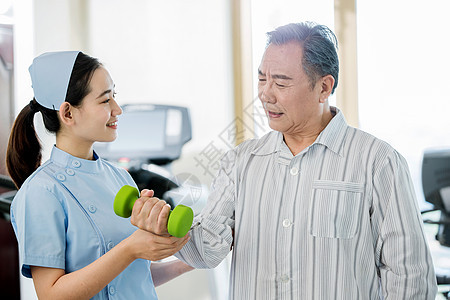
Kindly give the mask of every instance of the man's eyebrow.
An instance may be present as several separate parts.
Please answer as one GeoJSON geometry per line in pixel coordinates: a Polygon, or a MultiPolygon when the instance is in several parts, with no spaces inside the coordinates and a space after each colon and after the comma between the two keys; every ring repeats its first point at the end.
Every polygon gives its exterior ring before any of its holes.
{"type": "Polygon", "coordinates": [[[273,73],[272,78],[277,79],[292,80],[292,78],[288,76],[280,74],[274,74],[273,73]]]}
{"type": "MultiPolygon", "coordinates": [[[[275,79],[281,79],[288,80],[292,80],[292,78],[288,76],[281,74],[273,74],[271,77],[275,79]]],[[[262,71],[258,69],[258,74],[261,76],[266,76],[266,74],[262,73],[262,71]]]]}

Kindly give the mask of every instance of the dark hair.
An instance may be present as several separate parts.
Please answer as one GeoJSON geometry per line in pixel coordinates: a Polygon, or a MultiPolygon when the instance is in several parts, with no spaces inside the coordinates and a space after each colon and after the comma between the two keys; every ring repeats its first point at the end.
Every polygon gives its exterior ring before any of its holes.
{"type": "MultiPolygon", "coordinates": [[[[41,112],[45,128],[52,133],[57,133],[60,129],[60,123],[57,110],[49,109],[42,106],[34,98],[31,102],[23,108],[17,117],[13,125],[10,136],[7,149],[6,160],[7,169],[9,174],[18,188],[20,188],[24,181],[40,166],[42,157],[42,148],[34,127],[34,116],[37,111],[41,112]]],[[[80,52],[77,56],[72,71],[67,90],[65,101],[70,103],[73,107],[79,107],[84,97],[90,92],[90,88],[89,84],[95,70],[99,68],[101,64],[98,60],[80,52]]]]}
{"type": "Polygon", "coordinates": [[[268,39],[267,46],[271,44],[282,45],[294,41],[299,42],[303,49],[302,67],[309,78],[312,87],[314,87],[317,79],[330,74],[334,77],[335,81],[332,91],[333,94],[338,84],[339,62],[337,51],[337,39],[333,32],[326,26],[317,24],[310,22],[305,22],[301,23],[293,23],[278,27],[273,31],[267,33],[268,39]]]}

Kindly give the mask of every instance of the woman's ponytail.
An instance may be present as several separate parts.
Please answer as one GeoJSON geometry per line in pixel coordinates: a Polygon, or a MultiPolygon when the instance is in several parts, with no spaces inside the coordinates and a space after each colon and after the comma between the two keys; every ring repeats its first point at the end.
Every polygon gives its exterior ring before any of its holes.
{"type": "Polygon", "coordinates": [[[39,104],[33,99],[30,104],[25,106],[16,118],[12,128],[8,144],[6,156],[6,163],[9,174],[18,188],[20,188],[25,180],[29,176],[40,166],[42,156],[41,152],[42,148],[35,130],[34,121],[35,114],[38,110],[39,104]]]}

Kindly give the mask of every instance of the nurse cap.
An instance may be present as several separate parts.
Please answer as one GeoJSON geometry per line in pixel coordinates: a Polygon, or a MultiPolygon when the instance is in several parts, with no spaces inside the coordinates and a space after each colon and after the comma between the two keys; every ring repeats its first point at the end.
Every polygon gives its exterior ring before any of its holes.
{"type": "Polygon", "coordinates": [[[68,86],[72,72],[73,67],[79,51],[63,51],[59,52],[50,52],[42,54],[34,59],[29,69],[32,82],[32,86],[34,93],[34,97],[39,104],[49,109],[59,110],[60,106],[65,100],[68,86]]]}

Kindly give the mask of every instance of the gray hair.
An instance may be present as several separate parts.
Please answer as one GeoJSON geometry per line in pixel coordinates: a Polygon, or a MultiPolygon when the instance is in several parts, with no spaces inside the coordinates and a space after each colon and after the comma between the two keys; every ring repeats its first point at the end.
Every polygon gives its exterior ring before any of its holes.
{"type": "Polygon", "coordinates": [[[338,83],[339,63],[337,52],[337,39],[334,33],[325,25],[320,25],[310,22],[303,22],[301,23],[293,23],[278,27],[273,31],[267,33],[268,38],[267,43],[267,47],[271,44],[280,45],[286,44],[293,41],[299,42],[303,48],[302,66],[310,81],[312,89],[319,78],[328,75],[334,76],[335,82],[332,91],[333,95],[338,83]]]}

